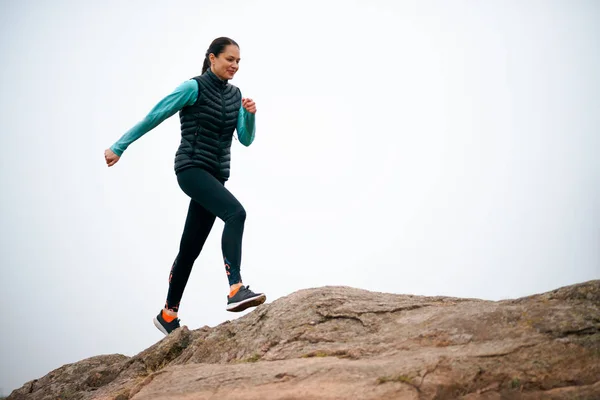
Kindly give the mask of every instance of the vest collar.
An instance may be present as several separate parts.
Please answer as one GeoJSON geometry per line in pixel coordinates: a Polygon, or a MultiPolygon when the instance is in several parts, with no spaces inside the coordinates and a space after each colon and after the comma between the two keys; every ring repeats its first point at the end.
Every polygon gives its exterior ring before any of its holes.
{"type": "Polygon", "coordinates": [[[208,68],[205,73],[209,78],[212,82],[219,86],[225,86],[228,84],[228,80],[223,80],[220,78],[215,74],[214,74],[210,68],[208,68]]]}

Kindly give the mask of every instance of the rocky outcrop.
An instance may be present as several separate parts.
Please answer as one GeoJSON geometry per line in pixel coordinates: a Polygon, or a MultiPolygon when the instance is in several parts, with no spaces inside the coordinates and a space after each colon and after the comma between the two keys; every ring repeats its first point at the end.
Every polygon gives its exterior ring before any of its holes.
{"type": "Polygon", "coordinates": [[[550,292],[514,300],[490,301],[444,297],[431,297],[378,293],[346,287],[327,287],[303,290],[259,307],[254,311],[236,320],[191,331],[185,326],[134,357],[118,355],[99,356],[61,367],[13,392],[8,399],[109,399],[113,400],[174,399],[528,399],[600,399],[600,284],[599,280],[561,288],[550,292]]]}

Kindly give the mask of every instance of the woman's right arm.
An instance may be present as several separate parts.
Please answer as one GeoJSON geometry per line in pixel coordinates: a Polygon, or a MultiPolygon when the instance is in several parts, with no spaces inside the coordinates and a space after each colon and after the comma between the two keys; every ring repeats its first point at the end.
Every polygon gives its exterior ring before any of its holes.
{"type": "Polygon", "coordinates": [[[196,102],[198,94],[198,83],[193,79],[182,83],[170,94],[157,103],[143,120],[140,121],[128,131],[116,142],[111,147],[105,151],[105,158],[108,166],[114,165],[129,145],[157,126],[162,122],[186,106],[192,105],[196,102]]]}

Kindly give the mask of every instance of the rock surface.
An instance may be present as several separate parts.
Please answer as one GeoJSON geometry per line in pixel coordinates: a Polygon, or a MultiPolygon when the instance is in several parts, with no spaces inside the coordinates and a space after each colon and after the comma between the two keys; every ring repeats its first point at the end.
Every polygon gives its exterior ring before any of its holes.
{"type": "Polygon", "coordinates": [[[326,287],[302,290],[259,307],[254,311],[233,321],[192,331],[183,327],[136,356],[110,355],[94,357],[61,367],[13,392],[7,399],[72,400],[103,399],[109,400],[208,399],[507,399],[600,399],[600,279],[514,300],[490,301],[444,297],[431,297],[378,293],[346,287],[326,287]]]}

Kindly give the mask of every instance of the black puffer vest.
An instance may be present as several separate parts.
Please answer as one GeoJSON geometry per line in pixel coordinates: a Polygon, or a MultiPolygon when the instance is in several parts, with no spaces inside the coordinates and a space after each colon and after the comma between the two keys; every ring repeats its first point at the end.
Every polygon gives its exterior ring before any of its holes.
{"type": "Polygon", "coordinates": [[[193,105],[184,107],[179,113],[181,126],[181,142],[175,157],[175,172],[177,173],[189,167],[202,167],[219,179],[225,181],[230,177],[230,150],[233,134],[237,124],[238,115],[241,104],[241,93],[238,88],[220,79],[209,69],[203,75],[193,78],[198,84],[198,98],[193,105]]]}

